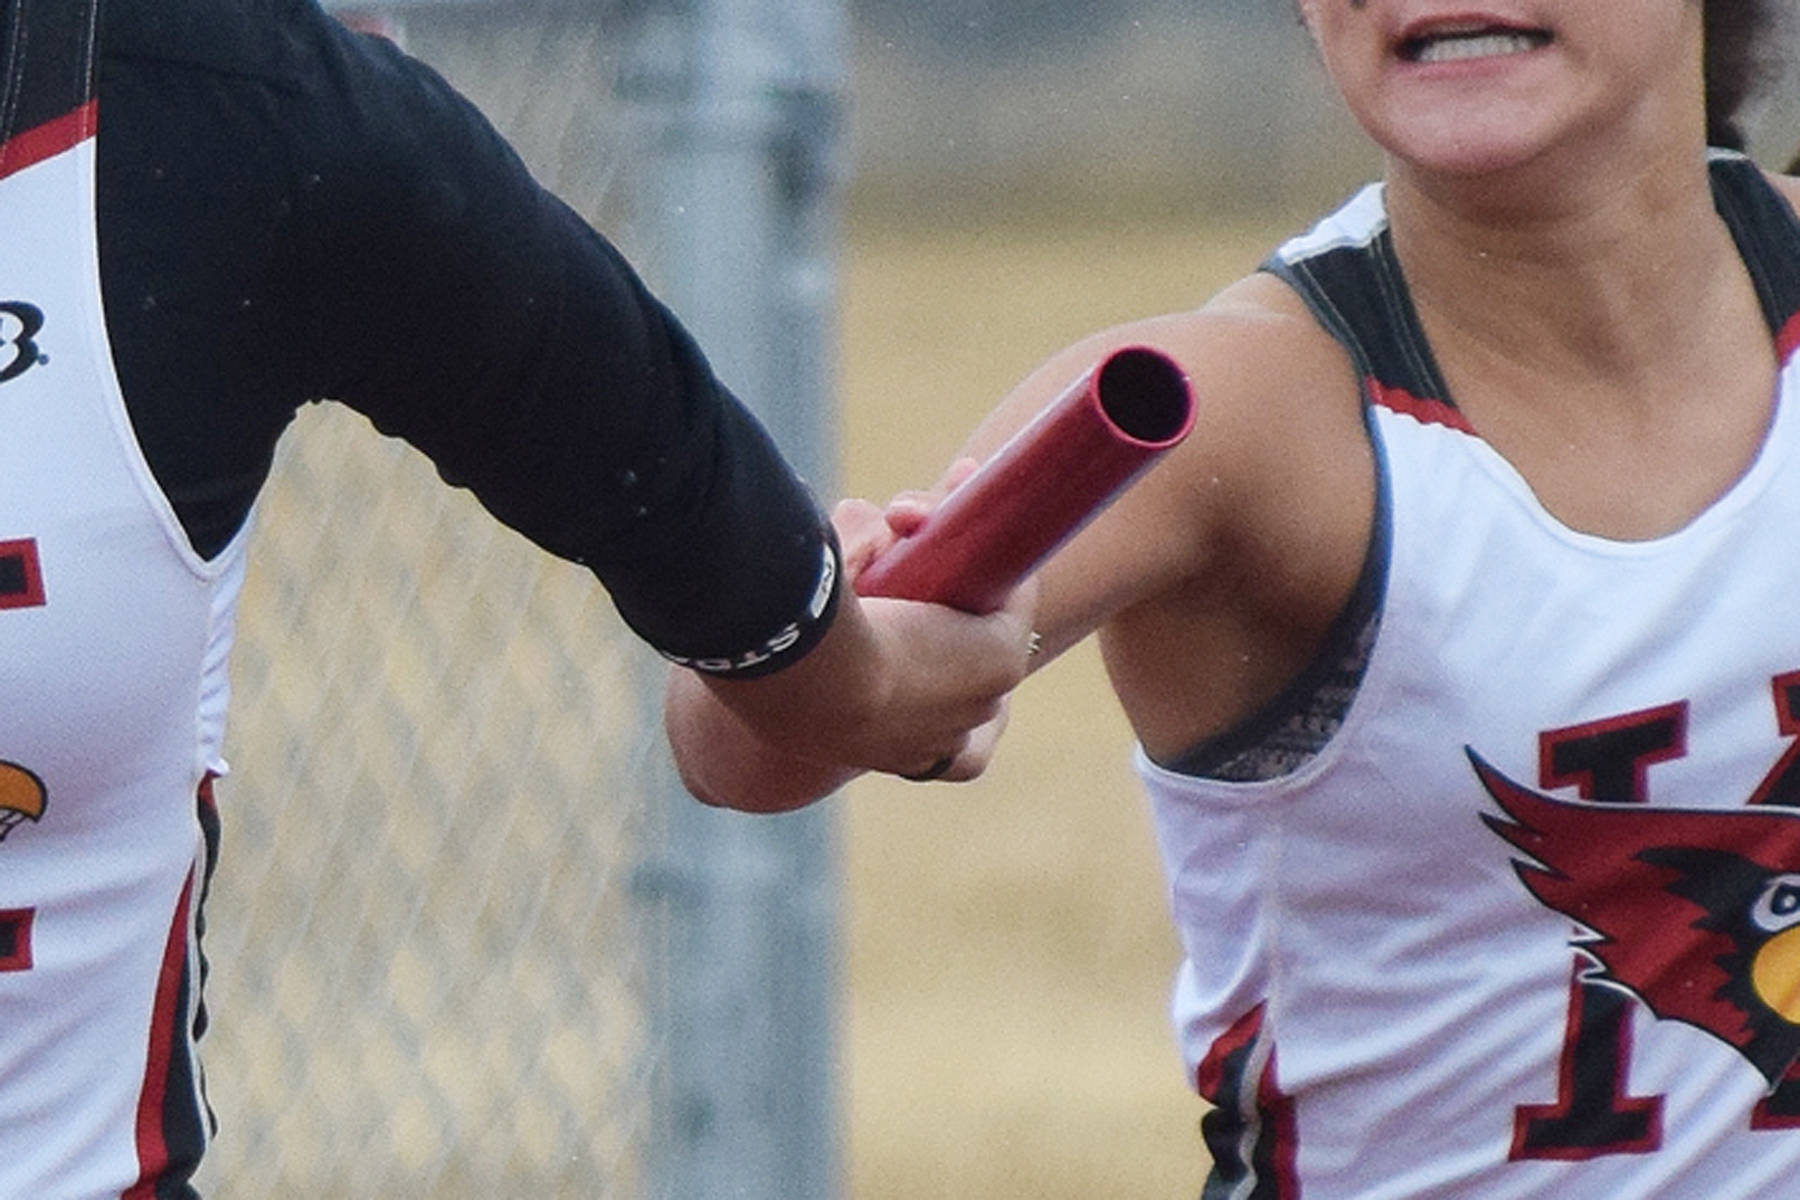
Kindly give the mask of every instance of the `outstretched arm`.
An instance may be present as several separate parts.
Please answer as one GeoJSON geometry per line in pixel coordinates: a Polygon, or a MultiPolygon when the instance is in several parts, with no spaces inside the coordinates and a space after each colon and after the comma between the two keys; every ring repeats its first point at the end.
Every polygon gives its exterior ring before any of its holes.
{"type": "MultiPolygon", "coordinates": [[[[1224,294],[1205,310],[1134,323],[1088,338],[1049,360],[1002,402],[965,445],[966,462],[987,461],[1083,371],[1124,345],[1158,346],[1183,366],[1198,390],[1197,429],[1044,564],[1025,591],[995,618],[974,618],[929,605],[851,598],[839,624],[809,657],[763,681],[673,679],[667,713],[670,735],[689,788],[707,802],[755,811],[782,811],[824,796],[865,769],[914,775],[954,751],[944,779],[974,778],[991,757],[1005,693],[1024,676],[1099,629],[1113,686],[1146,747],[1179,750],[1248,713],[1274,693],[1311,652],[1311,631],[1330,622],[1360,564],[1367,539],[1371,476],[1353,376],[1337,347],[1314,329],[1283,284],[1258,276],[1224,294]]],[[[902,496],[883,511],[852,501],[835,514],[850,576],[885,543],[925,520],[939,492],[902,496]]]]}
{"type": "MultiPolygon", "coordinates": [[[[1018,588],[995,619],[972,617],[937,606],[851,596],[835,630],[810,659],[779,673],[785,678],[754,683],[674,676],[668,689],[665,720],[684,780],[693,793],[709,803],[758,811],[784,811],[823,796],[867,768],[914,778],[971,779],[985,768],[1001,728],[1005,697],[1020,680],[1041,639],[1025,618],[1035,606],[1035,583],[1018,588]]],[[[1089,511],[1185,434],[1192,411],[1181,371],[1164,356],[1139,350],[1115,356],[1113,347],[1083,347],[1034,376],[984,433],[1004,432],[1004,447],[990,446],[955,463],[933,492],[903,494],[882,511],[856,500],[840,505],[834,516],[852,584],[872,565],[899,568],[861,590],[880,596],[955,596],[961,607],[984,609],[1089,511]],[[885,554],[904,538],[911,558],[885,554]]]]}

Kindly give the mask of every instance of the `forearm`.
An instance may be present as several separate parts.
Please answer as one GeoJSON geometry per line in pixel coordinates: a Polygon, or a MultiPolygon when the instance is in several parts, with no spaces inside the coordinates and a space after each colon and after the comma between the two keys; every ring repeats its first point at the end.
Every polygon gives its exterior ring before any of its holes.
{"type": "Polygon", "coordinates": [[[665,697],[664,723],[682,784],[694,798],[710,805],[760,813],[779,813],[801,808],[835,792],[861,773],[854,768],[820,763],[785,750],[760,735],[725,705],[698,674],[680,667],[672,668],[665,697]]]}
{"type": "Polygon", "coordinates": [[[847,592],[830,629],[809,655],[775,674],[751,680],[676,670],[666,692],[665,725],[683,781],[695,796],[710,804],[757,812],[788,811],[827,796],[866,770],[907,776],[944,763],[942,778],[970,779],[984,770],[1003,716],[1006,696],[1026,674],[1032,590],[1026,589],[998,613],[977,617],[931,604],[861,599],[847,592]]]}
{"type": "Polygon", "coordinates": [[[798,808],[827,796],[860,773],[866,765],[851,761],[858,727],[880,706],[881,680],[880,651],[863,605],[854,595],[844,595],[823,638],[804,658],[760,679],[747,679],[676,668],[671,675],[665,697],[665,727],[684,786],[703,803],[755,812],[780,812],[798,808]]]}

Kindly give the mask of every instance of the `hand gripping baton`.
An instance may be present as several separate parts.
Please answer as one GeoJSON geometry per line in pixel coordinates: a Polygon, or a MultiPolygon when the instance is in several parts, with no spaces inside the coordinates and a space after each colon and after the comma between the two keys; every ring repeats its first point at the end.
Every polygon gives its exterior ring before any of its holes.
{"type": "Polygon", "coordinates": [[[1193,425],[1194,406],[1187,376],[1173,360],[1158,350],[1138,345],[1114,351],[1074,383],[946,497],[915,533],[894,544],[865,570],[855,585],[860,595],[932,601],[977,614],[999,609],[1015,586],[1127,488],[1156,458],[1183,440],[1193,425]]]}

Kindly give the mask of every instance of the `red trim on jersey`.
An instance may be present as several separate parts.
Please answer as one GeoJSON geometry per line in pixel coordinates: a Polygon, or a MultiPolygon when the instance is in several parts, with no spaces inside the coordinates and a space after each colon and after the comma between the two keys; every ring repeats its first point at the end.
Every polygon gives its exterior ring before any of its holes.
{"type": "Polygon", "coordinates": [[[1800,312],[1796,312],[1786,323],[1778,333],[1776,339],[1776,346],[1779,359],[1784,365],[1800,348],[1800,312]]]}
{"type": "Polygon", "coordinates": [[[1264,1114],[1265,1124],[1272,1134],[1271,1156],[1276,1200],[1296,1200],[1301,1195],[1298,1165],[1298,1130],[1293,1098],[1282,1091],[1277,1082],[1277,1053],[1272,1047],[1259,1084],[1258,1103],[1264,1114]]]}
{"type": "Polygon", "coordinates": [[[0,910],[0,927],[11,929],[10,947],[6,954],[0,954],[0,972],[22,972],[32,969],[33,963],[31,936],[36,910],[31,908],[0,910]]]}
{"type": "MultiPolygon", "coordinates": [[[[1278,1086],[1277,1050],[1272,1046],[1249,1099],[1262,1124],[1248,1160],[1236,1164],[1253,1177],[1262,1176],[1275,1189],[1268,1193],[1259,1182],[1251,1194],[1275,1200],[1296,1200],[1301,1194],[1298,1164],[1298,1132],[1295,1102],[1278,1086]]],[[[1263,1034],[1264,1004],[1257,1004],[1214,1041],[1195,1070],[1195,1085],[1201,1096],[1216,1106],[1242,1107],[1243,1094],[1232,1094],[1248,1084],[1244,1078],[1228,1078],[1233,1072],[1244,1071],[1246,1057],[1263,1034]]]]}
{"type": "Polygon", "coordinates": [[[0,541],[0,559],[17,559],[20,576],[20,590],[12,592],[0,592],[0,609],[36,607],[46,604],[40,561],[35,538],[0,541]]]}
{"type": "Polygon", "coordinates": [[[184,1016],[179,1010],[187,968],[188,916],[194,878],[191,870],[175,911],[160,968],[155,995],[144,1083],[137,1108],[136,1137],[140,1174],[137,1182],[122,1195],[121,1200],[153,1200],[157,1181],[171,1162],[163,1124],[173,1047],[186,1041],[178,1036],[177,1026],[184,1016]]]}
{"type": "Polygon", "coordinates": [[[1212,1103],[1217,1104],[1222,1091],[1226,1066],[1231,1057],[1245,1049],[1253,1043],[1260,1032],[1264,1006],[1259,1004],[1239,1018],[1228,1030],[1212,1043],[1206,1056],[1198,1065],[1195,1072],[1196,1089],[1202,1097],[1212,1103]]]}
{"type": "Polygon", "coordinates": [[[1419,398],[1400,388],[1387,386],[1371,376],[1364,381],[1373,404],[1413,418],[1423,424],[1435,424],[1473,435],[1474,429],[1459,410],[1441,400],[1419,398]]]}
{"type": "Polygon", "coordinates": [[[4,178],[74,147],[94,134],[97,123],[97,101],[91,100],[59,117],[17,134],[0,144],[0,178],[4,178]]]}

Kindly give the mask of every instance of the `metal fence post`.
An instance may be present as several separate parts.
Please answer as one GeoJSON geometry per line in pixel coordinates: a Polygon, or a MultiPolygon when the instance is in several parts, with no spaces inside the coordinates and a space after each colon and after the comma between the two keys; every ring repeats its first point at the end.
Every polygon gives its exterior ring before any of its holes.
{"type": "MultiPolygon", "coordinates": [[[[831,326],[842,54],[839,0],[676,0],[642,6],[622,90],[650,114],[647,153],[631,170],[632,253],[654,286],[699,339],[720,375],[757,413],[793,462],[826,494],[832,486],[831,326]]],[[[828,806],[772,819],[706,811],[683,794],[669,773],[662,862],[646,873],[648,899],[663,907],[665,936],[659,1099],[651,1145],[656,1194],[669,1200],[819,1200],[836,1194],[838,1166],[835,1072],[835,863],[833,822],[828,806]]]]}

